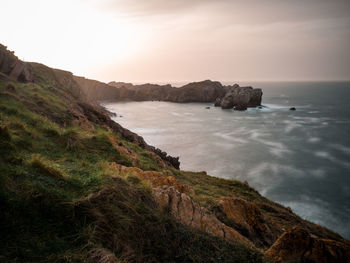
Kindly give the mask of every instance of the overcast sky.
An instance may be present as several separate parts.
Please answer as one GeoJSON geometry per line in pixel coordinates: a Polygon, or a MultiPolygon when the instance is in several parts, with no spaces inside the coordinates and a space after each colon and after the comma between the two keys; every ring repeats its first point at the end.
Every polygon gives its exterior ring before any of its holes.
{"type": "Polygon", "coordinates": [[[103,81],[160,82],[196,81],[206,79],[225,81],[280,80],[350,80],[350,0],[183,0],[21,0],[2,0],[0,21],[1,25],[0,43],[5,44],[22,59],[44,63],[49,66],[68,70],[76,74],[103,81]]]}

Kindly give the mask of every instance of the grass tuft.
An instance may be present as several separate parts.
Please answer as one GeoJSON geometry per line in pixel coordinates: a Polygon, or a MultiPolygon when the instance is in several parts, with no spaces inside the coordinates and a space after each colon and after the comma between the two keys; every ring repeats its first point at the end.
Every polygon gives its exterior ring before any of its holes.
{"type": "Polygon", "coordinates": [[[43,157],[38,154],[34,154],[29,162],[29,165],[33,168],[37,170],[41,175],[48,176],[61,179],[67,178],[67,175],[59,168],[53,163],[47,160],[43,157]]]}

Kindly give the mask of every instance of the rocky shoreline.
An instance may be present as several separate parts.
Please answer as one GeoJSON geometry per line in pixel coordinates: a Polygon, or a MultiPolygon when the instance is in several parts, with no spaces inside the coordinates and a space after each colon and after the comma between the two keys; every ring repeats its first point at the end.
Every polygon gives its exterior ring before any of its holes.
{"type": "Polygon", "coordinates": [[[203,172],[180,171],[178,159],[146,143],[142,137],[124,128],[110,118],[109,113],[95,101],[112,98],[122,90],[128,92],[136,89],[132,98],[147,99],[139,95],[148,88],[154,96],[165,96],[162,89],[175,90],[174,102],[215,102],[218,107],[239,109],[260,106],[262,91],[249,87],[223,86],[218,82],[207,81],[188,84],[181,88],[158,86],[138,89],[131,84],[117,88],[101,82],[76,77],[70,72],[50,68],[41,64],[22,62],[4,47],[0,45],[1,121],[0,129],[2,152],[0,163],[7,169],[2,169],[2,204],[4,208],[4,235],[1,244],[0,259],[11,259],[16,261],[20,256],[27,258],[30,251],[33,259],[52,257],[55,252],[60,260],[68,255],[85,257],[81,262],[122,262],[118,259],[129,258],[128,262],[168,262],[190,247],[189,252],[176,262],[220,262],[229,257],[239,258],[230,262],[350,262],[350,243],[337,234],[319,225],[314,224],[299,217],[290,209],[266,199],[246,183],[212,177],[203,172]],[[52,244],[56,245],[52,251],[43,251],[52,244]],[[37,249],[32,246],[36,241],[43,245],[37,249]],[[189,261],[196,252],[199,260],[189,261]],[[57,247],[67,243],[60,252],[57,247]],[[145,256],[155,256],[147,261],[145,256]],[[168,251],[170,255],[162,255],[168,251]],[[206,256],[207,251],[213,252],[206,256]]]}
{"type": "Polygon", "coordinates": [[[241,87],[237,84],[226,86],[217,81],[205,80],[203,81],[190,83],[178,88],[173,87],[169,84],[165,85],[150,84],[134,85],[129,83],[115,82],[110,82],[109,85],[118,89],[113,99],[116,101],[166,101],[179,103],[198,102],[210,102],[215,103],[215,106],[219,106],[223,109],[245,110],[250,107],[257,107],[261,105],[261,102],[263,93],[261,89],[255,89],[251,87],[241,87]]]}
{"type": "Polygon", "coordinates": [[[80,85],[83,91],[89,100],[94,101],[98,100],[103,101],[117,102],[124,101],[163,101],[179,103],[201,102],[206,103],[211,103],[224,109],[245,110],[250,107],[260,107],[263,93],[261,89],[255,89],[252,87],[242,87],[237,84],[231,85],[224,85],[217,81],[206,80],[198,82],[193,82],[180,87],[174,87],[169,84],[165,85],[151,84],[150,83],[138,85],[122,82],[115,82],[105,83],[80,77],[73,76],[75,81],[80,85]]]}

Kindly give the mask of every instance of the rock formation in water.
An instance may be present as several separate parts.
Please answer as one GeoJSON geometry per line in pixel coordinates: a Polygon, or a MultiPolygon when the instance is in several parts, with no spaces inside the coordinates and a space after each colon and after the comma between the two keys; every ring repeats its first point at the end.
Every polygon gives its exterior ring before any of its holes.
{"type": "Polygon", "coordinates": [[[261,105],[262,93],[262,89],[254,89],[251,87],[241,87],[237,84],[230,86],[223,86],[220,82],[208,80],[190,83],[179,88],[172,87],[171,85],[159,85],[153,84],[133,85],[129,83],[113,82],[108,84],[118,88],[119,94],[114,97],[114,100],[119,101],[129,100],[132,101],[152,101],[150,100],[177,102],[177,103],[196,102],[215,102],[215,106],[220,106],[224,109],[229,109],[244,110],[250,107],[256,107],[261,105]]]}
{"type": "MultiPolygon", "coordinates": [[[[246,183],[212,177],[203,172],[192,172],[179,170],[178,158],[171,157],[164,152],[146,144],[142,137],[124,128],[112,120],[106,110],[97,104],[96,99],[105,99],[105,94],[111,96],[118,95],[119,89],[129,92],[135,88],[130,83],[125,87],[120,83],[118,89],[107,84],[74,76],[70,72],[50,68],[38,63],[27,63],[19,60],[3,46],[0,46],[0,153],[1,205],[4,211],[1,217],[0,260],[6,262],[19,261],[50,261],[105,262],[264,262],[263,255],[275,262],[349,262],[350,242],[321,226],[307,221],[294,214],[291,209],[266,199],[246,183]]],[[[253,105],[261,99],[261,93],[249,87],[241,88],[237,85],[222,87],[220,83],[206,81],[199,84],[193,83],[186,86],[177,98],[182,101],[192,98],[199,100],[215,100],[217,106],[224,102],[237,108],[253,105]],[[203,89],[209,92],[200,93],[203,89]]],[[[160,97],[162,89],[175,89],[169,86],[144,87],[160,97]]]]}

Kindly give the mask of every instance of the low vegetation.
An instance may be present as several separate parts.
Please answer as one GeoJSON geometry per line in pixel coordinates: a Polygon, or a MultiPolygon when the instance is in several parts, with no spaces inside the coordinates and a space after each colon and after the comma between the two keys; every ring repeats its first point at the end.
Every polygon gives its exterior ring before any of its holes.
{"type": "MultiPolygon", "coordinates": [[[[129,142],[102,126],[92,123],[92,128],[86,129],[74,124],[74,114],[67,109],[62,90],[51,81],[40,81],[36,84],[11,82],[2,76],[0,83],[0,201],[2,213],[0,220],[0,262],[242,262],[262,262],[262,256],[259,252],[186,227],[180,224],[169,214],[168,209],[159,209],[152,197],[150,184],[132,175],[118,177],[110,170],[109,163],[113,162],[126,166],[132,166],[132,161],[126,155],[118,151],[111,140],[111,136],[135,152],[139,161],[137,165],[140,169],[163,171],[172,168],[159,166],[153,155],[135,144],[129,142]]],[[[186,174],[173,169],[179,178],[186,174]]]]}

